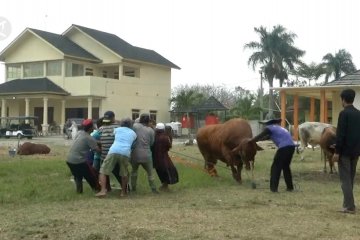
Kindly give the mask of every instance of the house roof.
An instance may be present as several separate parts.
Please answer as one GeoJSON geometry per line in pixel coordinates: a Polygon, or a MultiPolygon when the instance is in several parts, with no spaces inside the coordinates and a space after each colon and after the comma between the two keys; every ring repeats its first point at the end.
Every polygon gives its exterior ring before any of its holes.
{"type": "Polygon", "coordinates": [[[81,26],[73,24],[72,27],[78,28],[80,30],[93,38],[103,45],[110,49],[119,55],[126,59],[147,62],[165,66],[177,69],[181,69],[179,67],[162,56],[156,52],[152,50],[147,49],[134,46],[125,41],[117,36],[113,34],[81,26]]]}
{"type": "Polygon", "coordinates": [[[202,104],[196,107],[199,111],[212,111],[210,110],[218,111],[222,110],[225,111],[229,109],[226,107],[215,98],[216,97],[211,96],[202,104]]]}
{"type": "Polygon", "coordinates": [[[47,78],[32,78],[30,79],[17,79],[5,82],[5,83],[0,84],[0,95],[6,95],[17,94],[15,95],[24,94],[36,94],[43,93],[61,95],[68,95],[70,94],[47,78]]]}
{"type": "Polygon", "coordinates": [[[170,112],[179,113],[183,113],[187,112],[192,113],[200,112],[213,111],[225,111],[229,109],[226,107],[215,98],[216,97],[211,96],[205,101],[201,104],[196,106],[191,107],[190,109],[185,109],[175,108],[170,112]]]}
{"type": "Polygon", "coordinates": [[[36,29],[29,28],[30,32],[31,31],[46,41],[66,55],[69,56],[86,59],[97,62],[101,62],[101,60],[96,57],[78,45],[72,41],[66,36],[48,32],[36,29]]]}
{"type": "Polygon", "coordinates": [[[346,75],[336,80],[327,83],[322,86],[342,86],[347,85],[352,86],[350,85],[355,85],[359,86],[360,84],[360,70],[358,70],[354,72],[346,75]]]}

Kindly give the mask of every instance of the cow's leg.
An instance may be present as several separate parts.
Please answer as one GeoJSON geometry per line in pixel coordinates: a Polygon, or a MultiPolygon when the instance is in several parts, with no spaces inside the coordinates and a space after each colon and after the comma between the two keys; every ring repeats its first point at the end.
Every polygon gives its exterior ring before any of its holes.
{"type": "MultiPolygon", "coordinates": [[[[222,149],[222,153],[224,158],[225,158],[225,163],[226,161],[227,165],[230,165],[232,172],[233,177],[237,182],[241,183],[241,178],[240,174],[238,170],[238,168],[235,168],[235,160],[235,156],[233,156],[231,150],[224,146],[222,149]]],[[[239,159],[239,162],[241,162],[241,159],[239,159]]],[[[237,163],[236,165],[237,167],[237,163]]]]}
{"type": "Polygon", "coordinates": [[[334,173],[333,168],[334,170],[334,162],[332,160],[332,156],[330,155],[329,154],[328,158],[330,169],[330,174],[333,174],[334,173]]]}
{"type": "Polygon", "coordinates": [[[327,171],[326,163],[328,159],[328,157],[325,151],[321,151],[322,155],[324,159],[324,165],[323,172],[326,173],[327,171]]]}
{"type": "Polygon", "coordinates": [[[239,173],[237,168],[232,164],[230,165],[231,167],[232,175],[235,180],[240,183],[241,183],[241,177],[239,173]]]}
{"type": "Polygon", "coordinates": [[[242,182],[241,173],[243,167],[243,163],[240,158],[237,165],[236,164],[237,168],[237,174],[238,180],[236,180],[240,183],[242,182]]]}
{"type": "Polygon", "coordinates": [[[217,171],[215,167],[216,161],[217,160],[208,157],[206,158],[205,159],[205,168],[209,175],[213,177],[218,177],[217,171]]]}

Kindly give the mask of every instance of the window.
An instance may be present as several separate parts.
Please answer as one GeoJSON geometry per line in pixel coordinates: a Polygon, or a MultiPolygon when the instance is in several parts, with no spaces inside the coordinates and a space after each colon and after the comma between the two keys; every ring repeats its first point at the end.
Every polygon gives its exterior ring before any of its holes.
{"type": "Polygon", "coordinates": [[[43,77],[44,75],[44,66],[43,62],[36,62],[32,63],[28,63],[24,64],[24,77],[43,77]]]}
{"type": "Polygon", "coordinates": [[[105,78],[107,78],[107,71],[103,70],[105,71],[102,71],[102,76],[105,78]]]}
{"type": "Polygon", "coordinates": [[[157,111],[155,110],[150,110],[150,119],[156,122],[157,116],[157,111]]]}
{"type": "Polygon", "coordinates": [[[132,120],[134,120],[138,118],[139,118],[140,114],[140,110],[138,109],[132,109],[132,120]]]}
{"type": "Polygon", "coordinates": [[[77,76],[83,76],[84,74],[84,67],[83,65],[70,62],[66,62],[66,77],[77,76]]]}
{"type": "Polygon", "coordinates": [[[9,65],[7,68],[7,78],[21,78],[21,65],[9,65]]]}
{"type": "Polygon", "coordinates": [[[60,61],[50,61],[48,62],[47,63],[47,74],[45,75],[50,76],[61,76],[62,74],[62,62],[60,61]]]}
{"type": "Polygon", "coordinates": [[[123,71],[123,75],[126,76],[131,77],[135,77],[139,78],[140,76],[140,69],[138,68],[124,66],[123,71]]]}
{"type": "Polygon", "coordinates": [[[85,68],[85,76],[93,76],[93,69],[91,68],[85,68]]]}

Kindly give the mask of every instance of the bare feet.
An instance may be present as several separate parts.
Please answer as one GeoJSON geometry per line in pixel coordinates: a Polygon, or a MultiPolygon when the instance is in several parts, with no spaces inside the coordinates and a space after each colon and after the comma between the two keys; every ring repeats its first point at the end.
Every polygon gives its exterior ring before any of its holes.
{"type": "Polygon", "coordinates": [[[101,191],[96,194],[94,195],[99,198],[103,198],[106,197],[106,192],[101,191]]]}

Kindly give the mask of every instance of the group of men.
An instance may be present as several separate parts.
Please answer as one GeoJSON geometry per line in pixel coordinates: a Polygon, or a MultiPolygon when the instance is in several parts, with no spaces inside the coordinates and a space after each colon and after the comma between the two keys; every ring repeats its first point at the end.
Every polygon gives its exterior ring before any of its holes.
{"type": "Polygon", "coordinates": [[[157,163],[155,168],[157,172],[169,172],[169,166],[172,165],[172,170],[175,168],[175,174],[167,174],[164,179],[161,174],[159,177],[162,183],[161,190],[168,190],[167,185],[178,182],[178,175],[176,169],[169,158],[168,152],[171,147],[171,137],[166,134],[164,124],[158,123],[155,129],[150,125],[150,118],[149,114],[141,114],[139,118],[134,122],[129,118],[124,118],[120,122],[116,122],[114,112],[108,110],[101,119],[97,123],[96,129],[91,119],[84,120],[82,124],[83,130],[78,133],[68,154],[67,163],[74,178],[76,189],[79,194],[83,192],[82,180],[84,177],[91,187],[96,193],[95,197],[105,197],[111,189],[109,181],[109,175],[113,174],[121,186],[120,197],[127,196],[130,187],[131,191],[136,192],[137,180],[139,166],[143,167],[147,174],[149,185],[153,193],[159,193],[156,187],[153,171],[153,162],[157,163]],[[130,163],[132,169],[130,175],[129,168],[130,163]],[[131,176],[129,185],[129,176],[131,176]]]}
{"type": "MultiPolygon", "coordinates": [[[[105,125],[99,128],[102,141],[101,150],[96,141],[90,135],[94,128],[91,120],[84,120],[83,125],[84,130],[79,132],[69,152],[67,163],[74,177],[77,191],[82,192],[82,181],[84,177],[94,191],[99,191],[95,196],[104,197],[109,190],[108,177],[112,172],[121,184],[121,196],[126,196],[129,172],[128,167],[130,159],[132,168],[131,175],[131,190],[136,191],[138,167],[142,166],[147,173],[149,185],[153,193],[158,193],[155,185],[153,171],[153,157],[155,167],[162,184],[161,189],[166,190],[169,184],[178,183],[178,174],[168,155],[168,151],[171,146],[171,138],[165,134],[165,124],[156,124],[156,141],[154,129],[149,126],[150,118],[148,114],[142,114],[137,122],[132,126],[132,121],[128,118],[121,121],[120,126],[115,123],[115,113],[108,111],[101,122],[105,125]],[[101,153],[101,162],[99,181],[94,176],[92,169],[84,157],[90,149],[101,153]]],[[[335,151],[333,161],[338,162],[341,187],[343,194],[343,207],[340,212],[345,213],[355,213],[355,207],[353,189],[357,163],[360,152],[360,111],[353,106],[355,91],[351,89],[344,89],[340,96],[344,108],[339,114],[337,127],[335,151]]],[[[295,148],[290,132],[280,126],[281,119],[273,119],[263,122],[266,126],[263,132],[253,138],[255,142],[271,138],[278,148],[275,155],[271,169],[270,190],[277,193],[281,172],[283,172],[288,192],[294,190],[290,166],[295,148]]]]}

